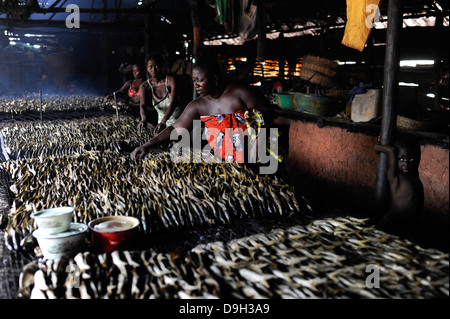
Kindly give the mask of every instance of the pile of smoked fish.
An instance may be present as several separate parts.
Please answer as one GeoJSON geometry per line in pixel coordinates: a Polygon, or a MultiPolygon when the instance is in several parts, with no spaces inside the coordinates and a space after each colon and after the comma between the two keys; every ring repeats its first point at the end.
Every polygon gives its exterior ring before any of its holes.
{"type": "Polygon", "coordinates": [[[316,220],[306,225],[296,225],[284,229],[276,228],[269,232],[256,234],[227,241],[216,241],[198,245],[187,251],[160,252],[152,249],[137,251],[116,251],[111,253],[95,254],[88,251],[78,253],[74,258],[63,258],[53,261],[39,259],[26,265],[20,277],[20,298],[99,299],[154,299],[181,298],[185,299],[214,298],[260,299],[267,298],[299,299],[312,298],[364,298],[414,299],[449,298],[449,255],[435,249],[424,249],[409,241],[365,225],[366,220],[352,217],[336,217],[316,220]]]}
{"type": "Polygon", "coordinates": [[[102,97],[97,95],[83,94],[85,95],[49,95],[47,94],[41,95],[37,93],[31,94],[32,93],[24,95],[18,96],[4,96],[0,97],[0,112],[18,114],[29,111],[41,111],[45,112],[50,111],[57,111],[70,110],[74,111],[105,107],[105,103],[102,97]]]}
{"type": "Polygon", "coordinates": [[[216,163],[206,157],[213,155],[202,154],[201,160],[192,160],[191,154],[177,155],[177,161],[172,161],[174,153],[169,151],[150,154],[143,161],[135,162],[120,150],[121,143],[127,145],[143,143],[150,137],[150,133],[137,133],[137,120],[122,117],[118,122],[113,117],[108,121],[89,120],[65,123],[51,123],[4,127],[1,131],[7,152],[17,158],[0,163],[0,169],[9,173],[11,180],[9,189],[13,194],[13,201],[9,210],[5,238],[8,249],[17,250],[36,244],[31,234],[36,227],[30,213],[51,207],[64,206],[73,206],[76,210],[73,217],[74,222],[88,223],[95,218],[113,215],[124,215],[138,218],[145,233],[182,227],[191,227],[206,224],[229,223],[234,219],[276,215],[294,215],[311,209],[304,198],[297,199],[294,188],[275,176],[262,176],[246,166],[235,163],[216,163]],[[185,161],[182,156],[188,156],[185,161]]]}

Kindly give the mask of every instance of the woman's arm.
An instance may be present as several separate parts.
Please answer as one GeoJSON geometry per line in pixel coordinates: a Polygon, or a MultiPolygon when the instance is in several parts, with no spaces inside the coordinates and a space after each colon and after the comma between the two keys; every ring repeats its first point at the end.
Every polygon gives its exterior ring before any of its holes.
{"type": "Polygon", "coordinates": [[[118,92],[119,94],[123,94],[126,93],[131,86],[133,81],[131,80],[128,81],[124,84],[122,88],[115,92],[117,96],[118,92]]]}
{"type": "Polygon", "coordinates": [[[113,98],[115,92],[116,95],[121,95],[123,94],[128,90],[132,83],[132,80],[128,80],[122,87],[122,88],[105,97],[105,101],[111,98],[113,98]]]}
{"type": "Polygon", "coordinates": [[[197,104],[194,100],[187,106],[185,110],[177,121],[172,125],[166,128],[160,133],[156,136],[144,144],[136,148],[130,155],[132,160],[141,159],[147,154],[150,148],[155,147],[166,144],[170,141],[170,137],[173,130],[176,130],[177,135],[181,135],[185,129],[186,130],[191,131],[193,126],[193,120],[198,119],[199,115],[197,104]]]}
{"type": "Polygon", "coordinates": [[[165,144],[169,142],[170,140],[170,136],[173,129],[174,129],[173,126],[170,126],[165,129],[159,134],[144,144],[136,148],[130,155],[130,156],[133,161],[135,160],[139,160],[145,157],[148,152],[150,148],[165,144]]]}
{"type": "Polygon", "coordinates": [[[145,109],[146,102],[145,95],[146,91],[145,84],[147,82],[145,82],[141,84],[139,88],[140,108],[140,112],[141,120],[139,124],[138,123],[138,128],[141,132],[145,126],[147,122],[146,114],[145,109]]]}

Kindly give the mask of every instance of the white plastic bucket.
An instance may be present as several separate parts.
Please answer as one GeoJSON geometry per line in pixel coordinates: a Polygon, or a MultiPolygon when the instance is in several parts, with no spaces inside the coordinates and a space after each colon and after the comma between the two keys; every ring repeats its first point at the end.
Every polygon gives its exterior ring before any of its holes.
{"type": "Polygon", "coordinates": [[[351,107],[351,120],[354,122],[367,122],[378,117],[380,108],[380,89],[368,89],[367,93],[361,94],[356,94],[352,102],[351,107]]]}

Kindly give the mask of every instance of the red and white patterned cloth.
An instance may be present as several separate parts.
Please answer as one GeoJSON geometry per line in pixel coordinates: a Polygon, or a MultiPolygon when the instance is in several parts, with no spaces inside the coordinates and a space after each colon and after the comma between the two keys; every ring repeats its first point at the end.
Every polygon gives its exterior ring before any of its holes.
{"type": "Polygon", "coordinates": [[[247,123],[245,119],[245,110],[240,110],[232,114],[225,114],[205,116],[201,116],[201,121],[205,125],[207,140],[209,144],[214,151],[215,155],[226,161],[243,163],[244,159],[244,138],[247,133],[247,123]]]}

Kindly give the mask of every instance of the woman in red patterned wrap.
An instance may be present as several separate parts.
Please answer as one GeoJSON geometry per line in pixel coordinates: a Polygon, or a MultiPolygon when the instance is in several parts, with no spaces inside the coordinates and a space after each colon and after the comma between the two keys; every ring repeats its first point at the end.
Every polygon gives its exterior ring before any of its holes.
{"type": "MultiPolygon", "coordinates": [[[[183,129],[192,130],[194,120],[200,119],[205,127],[208,142],[216,155],[227,161],[236,161],[241,163],[245,161],[244,154],[246,144],[243,137],[247,135],[248,121],[246,121],[255,110],[260,110],[266,114],[271,111],[269,101],[256,89],[250,86],[237,83],[224,84],[220,75],[220,70],[216,61],[208,60],[200,60],[194,66],[192,74],[193,85],[199,96],[187,106],[177,121],[143,145],[136,148],[131,154],[131,158],[134,160],[143,158],[148,152],[150,148],[164,144],[169,142],[171,133],[174,129],[180,136],[183,129]]],[[[266,119],[272,119],[268,115],[266,119]]]]}

